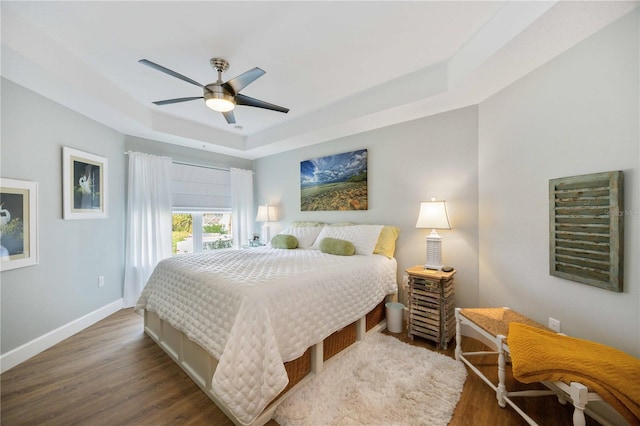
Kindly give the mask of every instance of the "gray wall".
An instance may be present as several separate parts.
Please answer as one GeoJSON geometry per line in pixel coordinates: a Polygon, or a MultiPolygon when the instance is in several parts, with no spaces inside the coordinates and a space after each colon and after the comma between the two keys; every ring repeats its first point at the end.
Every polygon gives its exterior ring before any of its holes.
{"type": "Polygon", "coordinates": [[[424,263],[426,259],[426,247],[425,238],[429,230],[415,228],[420,202],[433,197],[447,201],[452,230],[439,232],[443,237],[443,262],[457,269],[457,302],[459,306],[476,306],[478,301],[477,288],[478,255],[477,214],[477,110],[475,106],[441,114],[259,159],[255,161],[256,181],[256,204],[276,204],[281,214],[280,228],[298,220],[319,220],[327,222],[350,222],[394,225],[401,229],[396,252],[399,269],[398,283],[402,278],[402,272],[408,267],[424,263]],[[364,148],[368,149],[368,195],[369,209],[365,211],[300,212],[300,161],[364,148]]]}
{"type": "Polygon", "coordinates": [[[561,321],[563,332],[611,345],[636,356],[640,353],[640,293],[639,260],[640,176],[638,11],[636,10],[479,105],[361,134],[256,160],[256,203],[277,204],[283,216],[280,228],[295,220],[347,221],[398,225],[402,230],[396,253],[400,270],[424,261],[424,237],[427,231],[414,229],[419,201],[433,197],[447,199],[453,230],[440,232],[444,239],[444,262],[457,268],[456,305],[461,306],[509,306],[545,324],[549,315],[561,321]],[[625,292],[615,293],[548,275],[548,179],[597,172],[622,169],[625,174],[625,292]],[[350,212],[300,212],[299,161],[363,148],[369,149],[369,211],[350,212]]]}
{"type": "Polygon", "coordinates": [[[0,156],[0,173],[2,177],[39,182],[39,265],[7,271],[0,273],[1,305],[1,350],[3,354],[122,298],[123,285],[126,182],[126,151],[131,150],[166,156],[180,161],[224,168],[233,167],[253,169],[253,161],[124,135],[68,109],[6,79],[2,79],[2,122],[0,156]],[[109,165],[108,188],[109,217],[105,219],[81,220],[62,220],[62,149],[63,145],[108,158],[109,165]],[[105,285],[100,288],[97,281],[100,275],[105,276],[105,285]]]}
{"type": "Polygon", "coordinates": [[[2,116],[0,173],[2,177],[39,182],[39,265],[1,272],[1,349],[4,353],[117,300],[122,298],[124,222],[124,138],[121,134],[7,80],[2,78],[2,116]],[[87,220],[62,220],[62,149],[63,145],[108,158],[108,218],[87,220]],[[98,288],[98,275],[105,276],[105,286],[98,288]]]}
{"type": "Polygon", "coordinates": [[[561,320],[562,332],[614,346],[636,356],[640,355],[640,330],[639,221],[640,217],[639,130],[639,75],[638,14],[636,10],[479,105],[479,205],[480,253],[480,306],[509,306],[545,324],[549,316],[561,320]],[[548,179],[612,170],[624,170],[625,200],[624,293],[616,293],[550,276],[548,270],[548,179]]]}

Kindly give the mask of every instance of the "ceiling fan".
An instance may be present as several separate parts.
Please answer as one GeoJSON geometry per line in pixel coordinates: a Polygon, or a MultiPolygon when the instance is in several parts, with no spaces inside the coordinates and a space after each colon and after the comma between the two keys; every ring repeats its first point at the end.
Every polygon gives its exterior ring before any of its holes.
{"type": "Polygon", "coordinates": [[[241,105],[261,108],[286,113],[290,110],[289,109],[244,95],[238,93],[245,87],[266,73],[265,71],[256,67],[226,82],[222,82],[222,73],[227,70],[229,66],[229,62],[221,58],[212,58],[209,63],[218,72],[218,78],[216,82],[204,85],[183,75],[169,69],[146,59],[142,59],[137,62],[202,88],[204,92],[203,96],[195,97],[187,97],[171,99],[153,102],[156,105],[163,105],[189,101],[200,99],[204,99],[207,106],[212,109],[222,113],[229,124],[236,123],[233,111],[236,105],[241,105]]]}

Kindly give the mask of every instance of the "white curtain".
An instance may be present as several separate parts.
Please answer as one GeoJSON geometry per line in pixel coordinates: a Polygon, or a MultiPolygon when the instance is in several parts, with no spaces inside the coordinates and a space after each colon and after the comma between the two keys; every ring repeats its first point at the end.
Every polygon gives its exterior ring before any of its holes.
{"type": "Polygon", "coordinates": [[[234,168],[230,168],[230,175],[232,218],[233,248],[239,248],[243,245],[248,244],[248,240],[253,236],[254,226],[253,184],[253,171],[245,170],[234,168]]]}
{"type": "Polygon", "coordinates": [[[129,152],[128,181],[128,193],[126,217],[126,243],[124,291],[123,298],[125,307],[130,307],[135,305],[154,268],[159,261],[172,255],[172,211],[171,190],[172,162],[170,158],[150,155],[142,153],[129,152]]]}

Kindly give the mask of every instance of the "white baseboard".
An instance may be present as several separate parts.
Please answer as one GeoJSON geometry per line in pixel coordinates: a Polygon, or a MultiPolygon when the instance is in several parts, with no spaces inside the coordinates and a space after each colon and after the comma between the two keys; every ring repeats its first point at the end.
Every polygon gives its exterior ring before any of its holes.
{"type": "Polygon", "coordinates": [[[123,308],[123,299],[118,300],[100,308],[52,331],[20,346],[4,354],[0,355],[0,374],[8,370],[47,349],[69,337],[90,326],[123,308]]]}

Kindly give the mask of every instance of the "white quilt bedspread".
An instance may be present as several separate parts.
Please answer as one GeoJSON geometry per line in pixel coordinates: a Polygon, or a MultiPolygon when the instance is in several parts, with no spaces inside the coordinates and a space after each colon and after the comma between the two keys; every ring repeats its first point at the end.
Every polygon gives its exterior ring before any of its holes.
{"type": "Polygon", "coordinates": [[[139,312],[145,308],[156,313],[212,354],[219,362],[213,377],[212,390],[243,424],[250,424],[276,395],[283,390],[288,381],[283,363],[301,356],[307,348],[361,317],[376,306],[386,295],[397,291],[396,276],[397,262],[380,255],[334,256],[315,250],[280,250],[265,247],[245,250],[219,250],[173,257],[158,263],[135,308],[139,312]]]}

